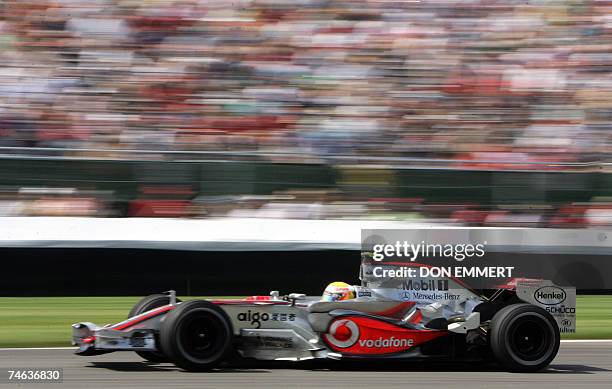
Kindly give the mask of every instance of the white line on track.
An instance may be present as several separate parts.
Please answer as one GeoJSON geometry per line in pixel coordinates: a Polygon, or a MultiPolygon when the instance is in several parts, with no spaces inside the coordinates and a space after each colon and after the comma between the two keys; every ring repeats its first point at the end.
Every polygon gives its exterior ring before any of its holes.
{"type": "MultiPolygon", "coordinates": [[[[32,348],[0,348],[0,351],[24,351],[33,350],[31,351],[38,350],[76,350],[76,347],[34,347],[32,348]]],[[[570,340],[561,340],[561,343],[612,343],[612,339],[572,339],[570,340]]]]}

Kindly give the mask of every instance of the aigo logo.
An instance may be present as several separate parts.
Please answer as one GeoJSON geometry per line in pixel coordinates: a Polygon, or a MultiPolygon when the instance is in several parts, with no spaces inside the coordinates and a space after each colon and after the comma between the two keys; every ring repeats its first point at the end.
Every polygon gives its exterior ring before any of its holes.
{"type": "Polygon", "coordinates": [[[534,292],[534,299],[541,304],[546,305],[555,305],[560,304],[565,301],[566,297],[566,292],[562,289],[558,287],[554,286],[545,286],[538,289],[534,292]]]}
{"type": "Polygon", "coordinates": [[[336,320],[332,325],[331,325],[327,339],[330,343],[337,347],[342,348],[346,348],[350,347],[355,344],[359,337],[359,329],[356,323],[348,319],[336,320]]]}
{"type": "Polygon", "coordinates": [[[261,321],[268,321],[270,318],[268,313],[252,312],[250,309],[246,312],[242,312],[237,315],[237,319],[240,321],[247,321],[251,324],[257,326],[254,328],[261,328],[261,321]]]}

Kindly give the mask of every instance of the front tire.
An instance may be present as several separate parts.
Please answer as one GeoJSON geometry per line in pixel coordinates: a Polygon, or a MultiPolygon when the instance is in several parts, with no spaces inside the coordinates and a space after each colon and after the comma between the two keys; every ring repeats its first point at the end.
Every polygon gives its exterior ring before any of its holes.
{"type": "Polygon", "coordinates": [[[503,308],[495,314],[491,321],[490,332],[490,347],[497,361],[510,372],[536,372],[548,366],[556,356],[560,345],[560,337],[558,325],[552,316],[542,308],[531,304],[514,304],[503,308]]]}
{"type": "Polygon", "coordinates": [[[160,337],[162,348],[166,354],[177,366],[189,371],[204,371],[212,369],[228,358],[233,346],[233,330],[230,320],[222,309],[210,302],[202,300],[194,300],[182,304],[167,314],[161,326],[160,337]]]}
{"type": "MultiPolygon", "coordinates": [[[[128,315],[129,318],[136,316],[140,314],[159,307],[170,304],[170,296],[163,294],[153,294],[143,298],[133,306],[128,315]]],[[[161,351],[159,339],[157,339],[156,344],[159,351],[136,351],[136,354],[148,361],[160,363],[169,361],[168,357],[161,351]]],[[[177,299],[177,303],[181,301],[177,299]]]]}

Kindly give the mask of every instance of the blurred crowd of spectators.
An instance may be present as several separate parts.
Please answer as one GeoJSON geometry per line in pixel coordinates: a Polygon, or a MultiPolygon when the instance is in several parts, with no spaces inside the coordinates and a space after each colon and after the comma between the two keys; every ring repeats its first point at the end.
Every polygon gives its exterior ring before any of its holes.
{"type": "Polygon", "coordinates": [[[147,158],[129,150],[261,153],[274,160],[332,160],[339,157],[422,157],[450,159],[469,167],[473,160],[526,167],[525,162],[585,162],[605,159],[610,150],[612,115],[612,1],[596,0],[50,0],[0,0],[0,154],[34,153],[27,148],[46,148],[35,153],[49,155],[120,158],[147,158]]]}
{"type": "Polygon", "coordinates": [[[371,197],[360,200],[350,199],[338,190],[288,190],[269,195],[247,195],[199,196],[186,187],[142,187],[139,198],[120,200],[109,191],[91,190],[80,190],[73,188],[24,187],[17,190],[6,188],[0,189],[0,217],[47,216],[98,217],[211,218],[261,218],[318,220],[333,219],[402,221],[429,224],[433,223],[451,225],[497,227],[596,228],[612,228],[612,198],[595,198],[588,202],[552,205],[548,204],[531,204],[483,205],[460,203],[432,203],[420,198],[371,197]]]}

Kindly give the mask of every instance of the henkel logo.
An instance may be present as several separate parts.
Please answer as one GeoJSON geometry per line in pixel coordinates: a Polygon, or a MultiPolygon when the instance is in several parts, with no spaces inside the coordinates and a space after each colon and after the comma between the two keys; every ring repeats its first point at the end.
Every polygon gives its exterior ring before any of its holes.
{"type": "Polygon", "coordinates": [[[566,297],[566,292],[562,289],[558,287],[554,286],[547,286],[539,288],[535,291],[534,296],[535,300],[540,303],[544,305],[556,305],[561,303],[565,301],[566,297]]]}
{"type": "Polygon", "coordinates": [[[377,339],[363,339],[359,340],[359,346],[367,348],[388,348],[392,347],[396,348],[403,347],[412,347],[414,344],[414,340],[405,338],[396,338],[392,336],[389,338],[383,338],[382,336],[377,339]]]}

